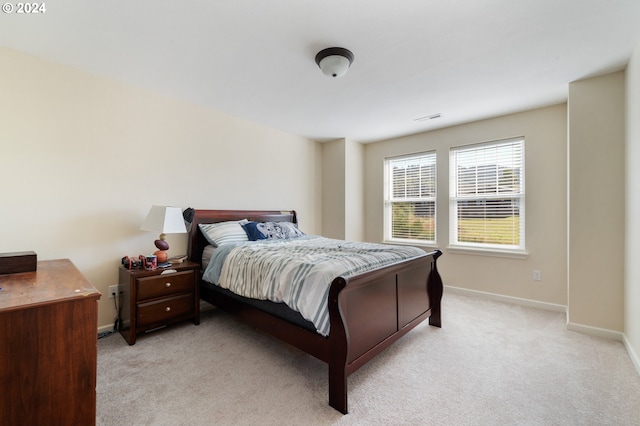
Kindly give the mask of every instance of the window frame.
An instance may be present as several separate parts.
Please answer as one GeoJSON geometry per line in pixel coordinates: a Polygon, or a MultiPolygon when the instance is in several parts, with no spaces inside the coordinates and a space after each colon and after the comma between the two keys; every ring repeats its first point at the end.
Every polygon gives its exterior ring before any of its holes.
{"type": "Polygon", "coordinates": [[[384,158],[384,229],[383,241],[388,243],[433,246],[437,246],[437,192],[438,188],[437,175],[437,155],[435,150],[390,157],[384,158]],[[393,205],[397,203],[407,203],[405,202],[422,203],[420,202],[433,203],[433,239],[401,238],[393,237],[392,233],[393,227],[393,205]],[[418,163],[423,160],[433,163],[433,196],[405,197],[394,197],[393,192],[393,186],[394,182],[392,170],[394,165],[403,162],[409,162],[414,160],[418,163]]]}
{"type": "MultiPolygon", "coordinates": [[[[453,147],[450,148],[449,178],[449,249],[464,251],[489,252],[518,256],[527,254],[526,250],[525,185],[525,137],[515,137],[511,138],[453,147]],[[458,161],[458,153],[476,150],[478,152],[487,148],[503,147],[508,145],[519,146],[519,174],[517,179],[519,188],[518,192],[509,191],[501,192],[499,186],[499,177],[496,173],[496,193],[490,193],[471,195],[459,195],[458,180],[459,174],[457,169],[458,161]],[[507,244],[458,241],[458,211],[460,202],[467,202],[485,203],[492,200],[498,201],[509,200],[517,206],[519,220],[517,229],[518,233],[518,244],[507,244]]],[[[476,170],[475,175],[476,183],[480,180],[478,175],[482,172],[476,170]]],[[[475,167],[487,165],[480,161],[475,163],[475,167]]],[[[497,163],[492,165],[498,167],[497,163]]]]}

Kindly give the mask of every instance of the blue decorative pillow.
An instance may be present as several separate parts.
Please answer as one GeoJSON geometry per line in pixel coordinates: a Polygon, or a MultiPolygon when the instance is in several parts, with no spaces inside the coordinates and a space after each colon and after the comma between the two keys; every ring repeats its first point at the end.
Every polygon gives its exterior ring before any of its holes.
{"type": "Polygon", "coordinates": [[[249,240],[252,241],[262,240],[267,238],[267,236],[261,232],[258,228],[259,223],[255,222],[249,222],[241,225],[245,232],[249,240]]]}

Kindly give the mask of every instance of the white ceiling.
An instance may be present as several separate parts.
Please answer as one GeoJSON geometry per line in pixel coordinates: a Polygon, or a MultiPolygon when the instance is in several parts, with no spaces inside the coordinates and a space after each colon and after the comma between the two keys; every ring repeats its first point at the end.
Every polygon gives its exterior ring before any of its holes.
{"type": "Polygon", "coordinates": [[[148,0],[59,0],[46,3],[46,13],[37,15],[0,14],[0,45],[234,115],[294,134],[322,141],[345,137],[360,142],[371,142],[566,101],[569,81],[623,69],[640,36],[640,0],[295,0],[192,0],[170,1],[148,0]],[[313,60],[320,49],[334,46],[349,48],[356,56],[348,75],[336,79],[324,76],[313,60]],[[414,119],[441,112],[442,118],[419,122],[414,119]]]}

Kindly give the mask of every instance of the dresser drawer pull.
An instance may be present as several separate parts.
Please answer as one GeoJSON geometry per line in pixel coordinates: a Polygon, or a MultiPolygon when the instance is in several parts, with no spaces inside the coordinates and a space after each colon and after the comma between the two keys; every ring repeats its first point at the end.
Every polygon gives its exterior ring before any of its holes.
{"type": "Polygon", "coordinates": [[[168,281],[165,285],[165,287],[169,288],[171,285],[170,281],[169,283],[168,281]]]}
{"type": "Polygon", "coordinates": [[[167,307],[165,308],[166,312],[168,312],[172,309],[169,307],[167,307]]]}

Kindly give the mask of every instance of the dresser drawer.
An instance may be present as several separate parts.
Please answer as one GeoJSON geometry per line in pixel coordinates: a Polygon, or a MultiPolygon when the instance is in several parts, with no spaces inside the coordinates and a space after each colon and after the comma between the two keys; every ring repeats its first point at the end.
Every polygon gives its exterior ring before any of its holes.
{"type": "Polygon", "coordinates": [[[138,305],[138,326],[141,327],[151,324],[165,322],[192,313],[194,309],[194,294],[189,293],[150,302],[144,303],[138,305]]]}
{"type": "Polygon", "coordinates": [[[194,270],[186,271],[169,274],[138,278],[136,281],[138,299],[139,301],[172,295],[182,292],[193,291],[194,287],[194,270]]]}

